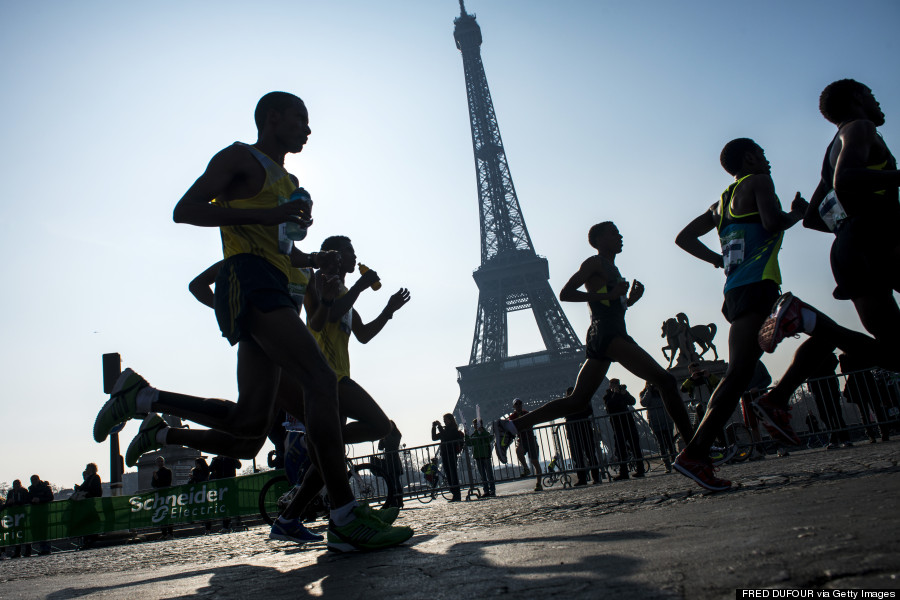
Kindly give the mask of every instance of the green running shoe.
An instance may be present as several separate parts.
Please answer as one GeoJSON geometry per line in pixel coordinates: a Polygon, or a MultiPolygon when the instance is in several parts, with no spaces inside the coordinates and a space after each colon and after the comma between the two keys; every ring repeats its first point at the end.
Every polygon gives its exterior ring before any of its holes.
{"type": "Polygon", "coordinates": [[[329,550],[337,552],[372,551],[399,545],[412,537],[413,533],[411,528],[403,526],[392,526],[383,522],[371,508],[365,505],[360,505],[353,509],[354,519],[345,525],[339,527],[330,521],[327,538],[327,546],[329,550]]]}
{"type": "Polygon", "coordinates": [[[126,368],[116,381],[109,399],[100,410],[95,420],[93,434],[95,441],[99,443],[103,442],[114,428],[118,425],[124,423],[137,415],[136,408],[136,399],[139,391],[148,386],[147,382],[130,368],[126,368]]]}
{"type": "Polygon", "coordinates": [[[378,509],[374,509],[373,512],[384,524],[391,525],[397,518],[400,511],[399,507],[383,507],[378,509]]]}
{"type": "Polygon", "coordinates": [[[160,449],[164,445],[157,441],[157,433],[162,429],[168,427],[164,420],[157,414],[151,413],[144,420],[141,425],[138,433],[129,445],[126,451],[125,458],[125,462],[127,466],[132,467],[136,465],[139,458],[145,453],[160,449]]]}

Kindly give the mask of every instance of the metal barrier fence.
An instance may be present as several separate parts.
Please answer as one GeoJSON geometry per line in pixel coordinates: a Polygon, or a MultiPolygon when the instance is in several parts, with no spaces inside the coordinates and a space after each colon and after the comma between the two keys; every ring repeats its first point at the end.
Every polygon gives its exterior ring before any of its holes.
{"type": "MultiPolygon", "coordinates": [[[[471,438],[458,448],[441,448],[441,443],[401,449],[398,453],[376,453],[352,458],[351,462],[359,471],[352,479],[358,498],[378,502],[392,496],[427,502],[439,497],[469,499],[480,497],[493,487],[486,480],[492,476],[495,484],[532,476],[544,488],[556,485],[564,487],[642,475],[648,471],[670,470],[670,463],[683,445],[664,411],[640,408],[629,412],[561,423],[555,422],[533,428],[532,442],[522,435],[509,447],[507,464],[500,464],[493,445],[486,459],[471,438]]],[[[874,369],[808,380],[791,397],[792,425],[806,448],[838,447],[863,440],[888,439],[892,428],[900,428],[900,376],[895,373],[874,369]]],[[[733,461],[742,461],[777,452],[780,448],[750,412],[749,403],[754,399],[745,395],[726,425],[719,441],[723,444],[734,444],[739,448],[733,461]]],[[[687,398],[684,402],[695,425],[706,408],[687,398]]]]}

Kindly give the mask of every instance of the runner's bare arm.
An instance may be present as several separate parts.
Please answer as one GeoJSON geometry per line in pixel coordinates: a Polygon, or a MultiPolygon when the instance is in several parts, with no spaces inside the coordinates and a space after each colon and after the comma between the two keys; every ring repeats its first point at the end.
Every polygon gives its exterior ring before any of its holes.
{"type": "Polygon", "coordinates": [[[702,242],[699,238],[715,229],[717,221],[716,204],[705,212],[694,219],[680,231],[675,240],[676,245],[697,258],[711,264],[716,268],[724,268],[724,259],[722,254],[714,251],[702,242]]]}
{"type": "Polygon", "coordinates": [[[355,336],[360,343],[366,344],[380,332],[396,311],[403,307],[410,299],[409,290],[402,288],[391,296],[387,304],[378,317],[368,323],[363,323],[359,315],[355,309],[353,310],[352,321],[352,330],[355,336]]]}
{"type": "Polygon", "coordinates": [[[824,199],[827,193],[831,189],[831,184],[820,179],[819,183],[810,200],[809,207],[803,220],[803,226],[806,228],[824,232],[831,233],[819,214],[819,206],[824,199]]]}
{"type": "Polygon", "coordinates": [[[212,287],[224,261],[219,261],[209,267],[193,279],[189,284],[189,290],[199,302],[211,308],[215,308],[214,301],[214,294],[212,287]]]}
{"type": "Polygon", "coordinates": [[[340,278],[336,275],[326,275],[324,271],[319,271],[311,278],[307,293],[304,297],[304,303],[308,317],[308,327],[312,330],[318,332],[322,330],[329,319],[329,315],[333,310],[334,299],[339,291],[340,287],[340,278]]]}
{"type": "Polygon", "coordinates": [[[883,144],[874,124],[870,121],[861,119],[850,123],[841,130],[840,135],[842,145],[835,164],[835,172],[833,185],[839,199],[845,194],[860,190],[867,191],[877,191],[900,186],[900,170],[879,170],[867,168],[872,148],[883,144]]]}
{"type": "Polygon", "coordinates": [[[639,281],[635,279],[632,283],[630,292],[627,299],[626,303],[628,307],[633,306],[636,302],[640,300],[644,293],[645,289],[643,284],[639,281]]]}
{"type": "MultiPolygon", "coordinates": [[[[304,214],[304,203],[300,200],[286,203],[270,209],[231,209],[211,204],[215,198],[227,198],[233,190],[260,173],[254,159],[246,150],[231,145],[214,156],[204,172],[177,203],[173,213],[173,218],[176,223],[184,223],[206,227],[255,224],[266,225],[275,225],[289,221],[302,222],[299,215],[304,214]]],[[[262,188],[262,180],[255,190],[262,188]]]]}
{"type": "Polygon", "coordinates": [[[601,260],[599,256],[592,256],[584,261],[577,272],[571,276],[560,292],[559,297],[561,301],[572,302],[584,302],[610,300],[618,298],[628,293],[628,282],[617,282],[612,289],[604,293],[579,290],[590,281],[598,289],[609,284],[602,278],[599,266],[601,260]]]}
{"type": "Polygon", "coordinates": [[[375,270],[370,269],[364,274],[351,286],[346,294],[335,300],[334,306],[329,316],[329,321],[336,322],[353,307],[360,294],[374,283],[380,280],[375,270]]]}
{"type": "Polygon", "coordinates": [[[747,181],[763,226],[769,233],[776,233],[787,230],[803,218],[807,212],[808,204],[797,192],[791,206],[791,212],[783,211],[779,200],[775,192],[774,183],[769,175],[757,175],[747,181]]]}

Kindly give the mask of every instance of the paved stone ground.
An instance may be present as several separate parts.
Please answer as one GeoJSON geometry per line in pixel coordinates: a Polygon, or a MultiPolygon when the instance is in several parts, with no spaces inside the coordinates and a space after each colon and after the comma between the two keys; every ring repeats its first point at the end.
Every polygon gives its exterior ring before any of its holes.
{"type": "Polygon", "coordinates": [[[560,593],[568,598],[735,598],[735,588],[900,588],[900,531],[898,515],[900,484],[900,442],[888,442],[835,451],[811,450],[723,468],[721,474],[739,483],[738,490],[719,494],[706,493],[684,477],[654,472],[645,479],[563,490],[557,488],[533,494],[530,481],[502,485],[499,498],[452,504],[439,500],[427,505],[409,501],[400,521],[416,529],[415,537],[403,547],[370,554],[333,555],[321,543],[304,547],[267,540],[268,528],[258,527],[239,533],[130,544],[0,562],[0,598],[242,598],[478,598],[509,594],[538,598],[560,593]]]}

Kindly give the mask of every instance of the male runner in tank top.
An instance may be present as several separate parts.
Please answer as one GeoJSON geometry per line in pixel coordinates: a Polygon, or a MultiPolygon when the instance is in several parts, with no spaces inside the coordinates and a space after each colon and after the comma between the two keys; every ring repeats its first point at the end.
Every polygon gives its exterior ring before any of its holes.
{"type": "MultiPolygon", "coordinates": [[[[338,378],[338,392],[342,419],[349,418],[354,420],[343,425],[343,442],[349,444],[380,440],[391,432],[391,422],[377,403],[362,386],[350,377],[349,341],[352,333],[360,343],[366,344],[382,331],[387,323],[411,298],[407,288],[401,288],[389,298],[385,307],[375,319],[365,323],[353,306],[361,293],[380,280],[375,270],[368,270],[348,289],[344,284],[345,276],[356,269],[356,255],[350,239],[345,236],[331,236],[322,241],[321,252],[333,251],[340,254],[340,263],[320,270],[311,281],[313,292],[306,295],[305,302],[308,318],[308,326],[326,359],[338,378]]],[[[308,504],[320,493],[323,481],[314,464],[306,475],[294,498],[273,526],[273,533],[281,526],[292,527],[289,522],[296,522],[308,504]]],[[[390,523],[398,516],[399,507],[384,507],[374,512],[380,519],[390,523]]],[[[333,546],[336,541],[329,533],[329,543],[333,546]]]]}
{"type": "Polygon", "coordinates": [[[740,138],[727,143],[720,155],[721,166],[736,179],[722,195],[720,200],[686,226],[677,236],[676,244],[689,253],[717,268],[725,268],[726,279],[722,312],[731,325],[729,333],[729,363],[725,374],[710,398],[706,413],[693,437],[673,463],[674,468],[709,490],[720,491],[731,488],[731,482],[717,477],[709,453],[715,438],[732,414],[753,376],[756,364],[762,354],[756,337],[779,293],[781,280],[777,257],[784,232],[803,217],[808,204],[797,193],[790,213],[783,212],[777,197],[763,149],[750,139],[740,138]],[[714,229],[718,231],[722,252],[715,252],[698,239],[714,229]]]}
{"type": "Polygon", "coordinates": [[[661,393],[666,409],[684,439],[690,439],[693,431],[686,409],[679,393],[675,379],[667,372],[627,334],[625,323],[626,308],[635,304],[644,294],[644,286],[636,280],[631,285],[623,278],[615,264],[615,257],[622,251],[623,239],[613,222],[602,222],[591,227],[588,234],[588,242],[598,253],[584,261],[560,292],[560,301],[587,302],[591,313],[591,322],[586,341],[586,359],[579,372],[573,391],[564,397],[553,400],[514,420],[499,419],[494,426],[498,459],[505,464],[507,447],[520,428],[524,429],[578,412],[588,407],[592,397],[603,382],[612,362],[617,362],[636,376],[657,386],[661,393]]]}
{"type": "MultiPolygon", "coordinates": [[[[328,531],[342,540],[341,549],[375,549],[400,544],[412,535],[411,529],[386,526],[367,506],[357,505],[346,477],[336,379],[302,320],[287,288],[291,267],[319,266],[316,253],[306,255],[296,249],[282,226],[290,222],[311,224],[309,212],[303,201],[287,201],[297,188],[296,181],[283,167],[285,155],[302,151],[310,133],[307,108],[300,98],[283,92],[273,92],[261,98],[254,113],[259,137],[254,145],[236,143],[215,155],[201,176],[178,202],[172,215],[176,222],[220,229],[225,259],[216,281],[215,306],[220,329],[232,345],[238,344],[238,401],[233,402],[182,395],[155,389],[131,369],[125,369],[114,387],[111,397],[98,414],[94,427],[94,439],[101,443],[115,426],[139,415],[156,412],[178,416],[236,437],[258,439],[269,431],[280,376],[292,377],[304,386],[307,434],[333,505],[328,531]]],[[[154,414],[143,423],[132,457],[153,444],[181,444],[189,441],[189,432],[169,428],[154,414]]]]}
{"type": "Polygon", "coordinates": [[[797,350],[791,365],[777,385],[754,405],[754,410],[772,435],[784,441],[799,442],[786,412],[791,395],[838,347],[845,352],[854,370],[879,366],[895,371],[900,370],[900,312],[893,291],[900,291],[900,204],[897,199],[900,176],[895,159],[876,129],[885,123],[885,116],[869,88],[850,78],[828,84],[820,96],[820,112],[839,129],[824,156],[821,178],[804,221],[805,227],[835,234],[830,258],[836,284],[834,298],[852,300],[863,326],[874,338],[839,325],[821,312],[788,293],[781,297],[760,333],[760,345],[770,353],[784,337],[804,332],[810,336],[797,350]]]}

